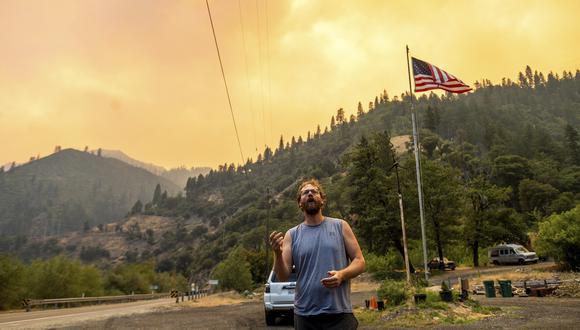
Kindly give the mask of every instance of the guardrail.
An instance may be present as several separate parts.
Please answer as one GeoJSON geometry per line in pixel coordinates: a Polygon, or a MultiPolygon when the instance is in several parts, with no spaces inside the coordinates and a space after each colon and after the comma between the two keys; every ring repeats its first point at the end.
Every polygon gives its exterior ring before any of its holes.
{"type": "Polygon", "coordinates": [[[67,298],[45,299],[24,299],[22,302],[23,308],[29,311],[34,307],[41,307],[45,308],[48,306],[54,306],[54,308],[60,308],[64,307],[66,308],[79,306],[83,304],[97,304],[115,302],[122,302],[144,300],[149,300],[169,297],[170,293],[157,293],[153,294],[139,294],[115,296],[89,297],[67,298]]]}
{"type": "Polygon", "coordinates": [[[55,308],[62,308],[77,307],[86,304],[117,303],[144,300],[150,300],[164,298],[176,298],[176,303],[178,303],[181,297],[181,301],[198,299],[207,296],[208,294],[207,290],[202,290],[191,292],[180,292],[173,290],[168,293],[138,294],[114,296],[90,297],[67,298],[45,299],[22,299],[22,305],[28,312],[34,307],[39,307],[46,308],[51,305],[55,308]]]}

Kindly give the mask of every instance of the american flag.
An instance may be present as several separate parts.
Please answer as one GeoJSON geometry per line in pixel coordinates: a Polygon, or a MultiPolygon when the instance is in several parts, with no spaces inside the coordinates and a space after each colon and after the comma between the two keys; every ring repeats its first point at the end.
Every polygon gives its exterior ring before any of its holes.
{"type": "Polygon", "coordinates": [[[452,93],[464,93],[472,90],[470,87],[454,76],[435,66],[421,60],[412,57],[412,62],[415,85],[415,92],[421,92],[436,89],[442,89],[452,93]]]}

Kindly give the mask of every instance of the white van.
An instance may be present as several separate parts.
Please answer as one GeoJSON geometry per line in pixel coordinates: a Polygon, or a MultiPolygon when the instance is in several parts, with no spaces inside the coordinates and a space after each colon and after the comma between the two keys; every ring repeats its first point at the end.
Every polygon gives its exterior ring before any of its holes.
{"type": "Polygon", "coordinates": [[[501,244],[503,245],[498,245],[490,249],[488,253],[490,262],[496,265],[503,264],[517,264],[536,263],[538,262],[538,258],[535,252],[528,251],[525,247],[517,244],[501,244]]]}

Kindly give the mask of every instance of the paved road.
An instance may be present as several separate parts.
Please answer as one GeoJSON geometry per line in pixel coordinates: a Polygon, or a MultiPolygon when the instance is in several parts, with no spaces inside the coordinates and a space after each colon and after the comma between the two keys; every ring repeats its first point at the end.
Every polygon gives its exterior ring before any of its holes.
{"type": "MultiPolygon", "coordinates": [[[[264,321],[264,311],[261,299],[255,297],[255,300],[240,304],[234,305],[210,307],[191,307],[186,303],[176,304],[174,299],[164,299],[117,304],[90,306],[75,308],[48,310],[38,310],[30,312],[21,311],[0,313],[0,329],[44,329],[48,328],[71,329],[170,329],[186,328],[193,329],[266,329],[264,321]]],[[[353,292],[352,301],[355,306],[360,306],[375,292],[353,292]]],[[[269,327],[273,329],[292,328],[293,324],[291,319],[285,318],[277,318],[277,327],[269,327]]]]}
{"type": "Polygon", "coordinates": [[[89,306],[75,308],[48,310],[34,310],[30,312],[16,311],[0,313],[0,329],[36,329],[52,327],[59,327],[88,320],[96,320],[127,315],[153,312],[157,310],[175,305],[175,299],[167,299],[161,299],[126,303],[89,306]]]}

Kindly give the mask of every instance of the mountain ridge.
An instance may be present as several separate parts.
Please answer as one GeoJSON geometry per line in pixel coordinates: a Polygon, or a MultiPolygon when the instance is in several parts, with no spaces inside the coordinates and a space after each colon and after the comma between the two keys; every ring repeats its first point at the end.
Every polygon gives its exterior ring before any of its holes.
{"type": "Polygon", "coordinates": [[[148,201],[158,183],[171,196],[177,194],[181,188],[164,178],[155,175],[144,169],[133,166],[117,159],[102,157],[73,149],[64,150],[14,168],[10,171],[0,174],[0,212],[3,216],[0,223],[1,233],[36,235],[82,229],[85,222],[89,225],[104,223],[123,217],[137,200],[148,201]],[[42,231],[39,226],[45,226],[42,231]]]}

